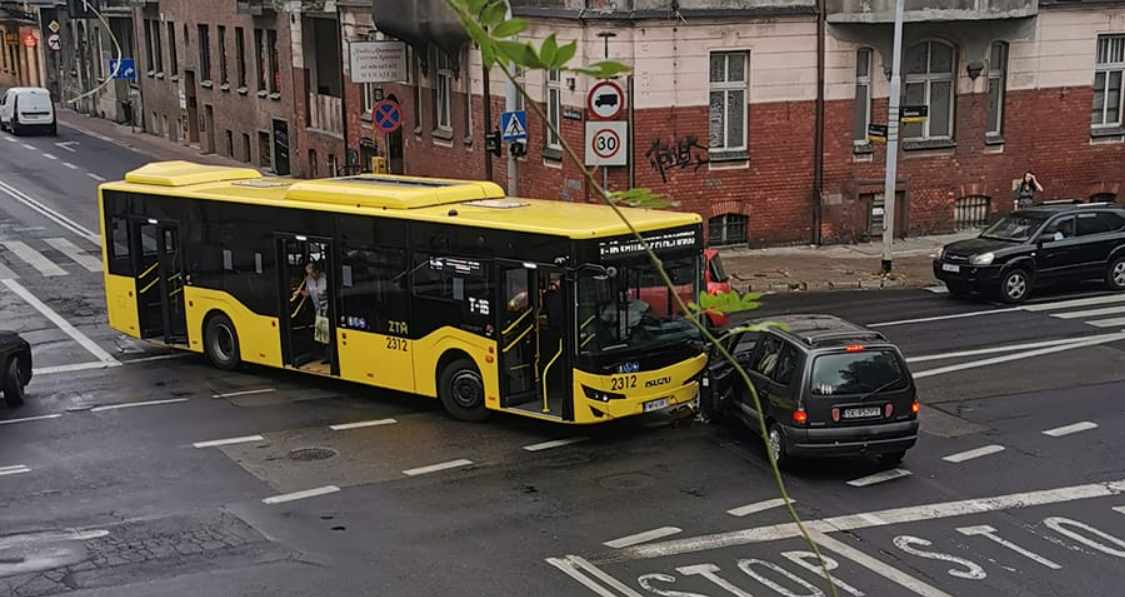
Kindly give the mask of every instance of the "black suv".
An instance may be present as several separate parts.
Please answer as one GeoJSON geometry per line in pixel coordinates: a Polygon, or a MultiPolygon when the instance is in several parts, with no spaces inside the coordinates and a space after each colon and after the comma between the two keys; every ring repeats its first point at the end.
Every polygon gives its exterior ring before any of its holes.
{"type": "Polygon", "coordinates": [[[14,332],[0,331],[0,388],[3,392],[5,402],[10,407],[16,407],[22,404],[24,400],[24,389],[31,379],[32,371],[32,358],[29,344],[14,332]]]}
{"type": "Polygon", "coordinates": [[[952,295],[963,295],[974,290],[997,294],[1003,300],[1010,303],[1021,303],[1031,295],[1033,288],[1051,284],[1098,279],[1103,280],[1113,290],[1125,290],[1125,208],[1105,203],[1066,204],[1045,204],[1017,211],[996,222],[975,239],[960,241],[947,245],[936,255],[933,264],[934,275],[945,283],[952,295]]]}
{"type": "MultiPolygon", "coordinates": [[[[765,414],[769,447],[780,465],[792,457],[877,455],[887,464],[897,464],[917,441],[919,408],[914,381],[898,348],[880,333],[829,315],[796,315],[768,319],[778,324],[762,331],[747,331],[755,322],[732,329],[722,341],[752,378],[765,414]]],[[[760,428],[753,400],[734,368],[714,350],[702,386],[703,408],[717,418],[729,416],[740,419],[755,431],[760,428]]]]}

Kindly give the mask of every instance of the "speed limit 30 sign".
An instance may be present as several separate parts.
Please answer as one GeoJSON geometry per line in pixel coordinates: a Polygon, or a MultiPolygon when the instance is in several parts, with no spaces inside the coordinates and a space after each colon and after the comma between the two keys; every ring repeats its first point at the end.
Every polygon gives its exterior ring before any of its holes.
{"type": "Polygon", "coordinates": [[[628,166],[628,123],[624,121],[587,121],[586,126],[586,139],[585,166],[628,166]]]}

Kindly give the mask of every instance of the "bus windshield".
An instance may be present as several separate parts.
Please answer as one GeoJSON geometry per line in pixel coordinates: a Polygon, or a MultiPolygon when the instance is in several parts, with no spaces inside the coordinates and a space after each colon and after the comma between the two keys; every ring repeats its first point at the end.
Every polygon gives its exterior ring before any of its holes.
{"type": "MultiPolygon", "coordinates": [[[[587,271],[578,278],[578,301],[579,351],[584,354],[651,349],[696,338],[698,333],[694,326],[682,318],[672,294],[662,281],[655,267],[643,256],[614,264],[614,275],[587,271]]],[[[671,279],[677,295],[686,303],[694,302],[699,286],[699,260],[697,254],[680,257],[663,259],[664,268],[671,279]]]]}

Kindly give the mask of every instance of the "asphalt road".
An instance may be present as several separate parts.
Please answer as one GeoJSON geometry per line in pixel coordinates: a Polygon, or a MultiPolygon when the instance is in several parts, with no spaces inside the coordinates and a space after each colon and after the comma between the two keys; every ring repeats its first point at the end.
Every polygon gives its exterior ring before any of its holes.
{"type": "MultiPolygon", "coordinates": [[[[564,428],[503,416],[478,425],[453,422],[429,401],[259,368],[221,374],[193,356],[171,354],[123,339],[105,326],[96,244],[95,178],[115,178],[148,158],[64,128],[60,139],[0,137],[0,328],[16,328],[35,344],[36,373],[26,407],[0,411],[0,595],[385,595],[816,596],[829,594],[805,543],[781,507],[758,441],[740,427],[704,424],[674,427],[641,421],[595,429],[564,428]]],[[[828,312],[883,329],[911,360],[924,403],[921,441],[896,471],[863,460],[806,464],[784,477],[796,507],[831,566],[838,595],[1118,595],[1125,577],[1125,406],[1125,326],[1104,323],[1125,314],[1125,298],[1086,288],[1052,293],[1020,308],[956,300],[925,290],[770,296],[755,317],[790,312],[828,312]]]]}

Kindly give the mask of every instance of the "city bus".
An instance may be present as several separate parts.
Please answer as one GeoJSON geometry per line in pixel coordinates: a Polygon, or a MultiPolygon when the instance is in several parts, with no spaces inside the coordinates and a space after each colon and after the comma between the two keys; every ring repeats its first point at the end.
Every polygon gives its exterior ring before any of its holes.
{"type": "Polygon", "coordinates": [[[695,297],[704,283],[702,229],[698,214],[627,208],[625,214],[661,259],[676,288],[664,288],[642,246],[607,206],[509,197],[494,183],[369,174],[311,181],[262,176],[257,170],[159,161],[127,173],[124,180],[100,185],[99,198],[108,318],[111,328],[138,339],[204,354],[213,366],[230,371],[244,363],[306,372],[437,399],[453,417],[476,422],[497,411],[570,424],[593,424],[651,412],[690,408],[707,358],[692,324],[677,312],[671,293],[695,297]]]}

